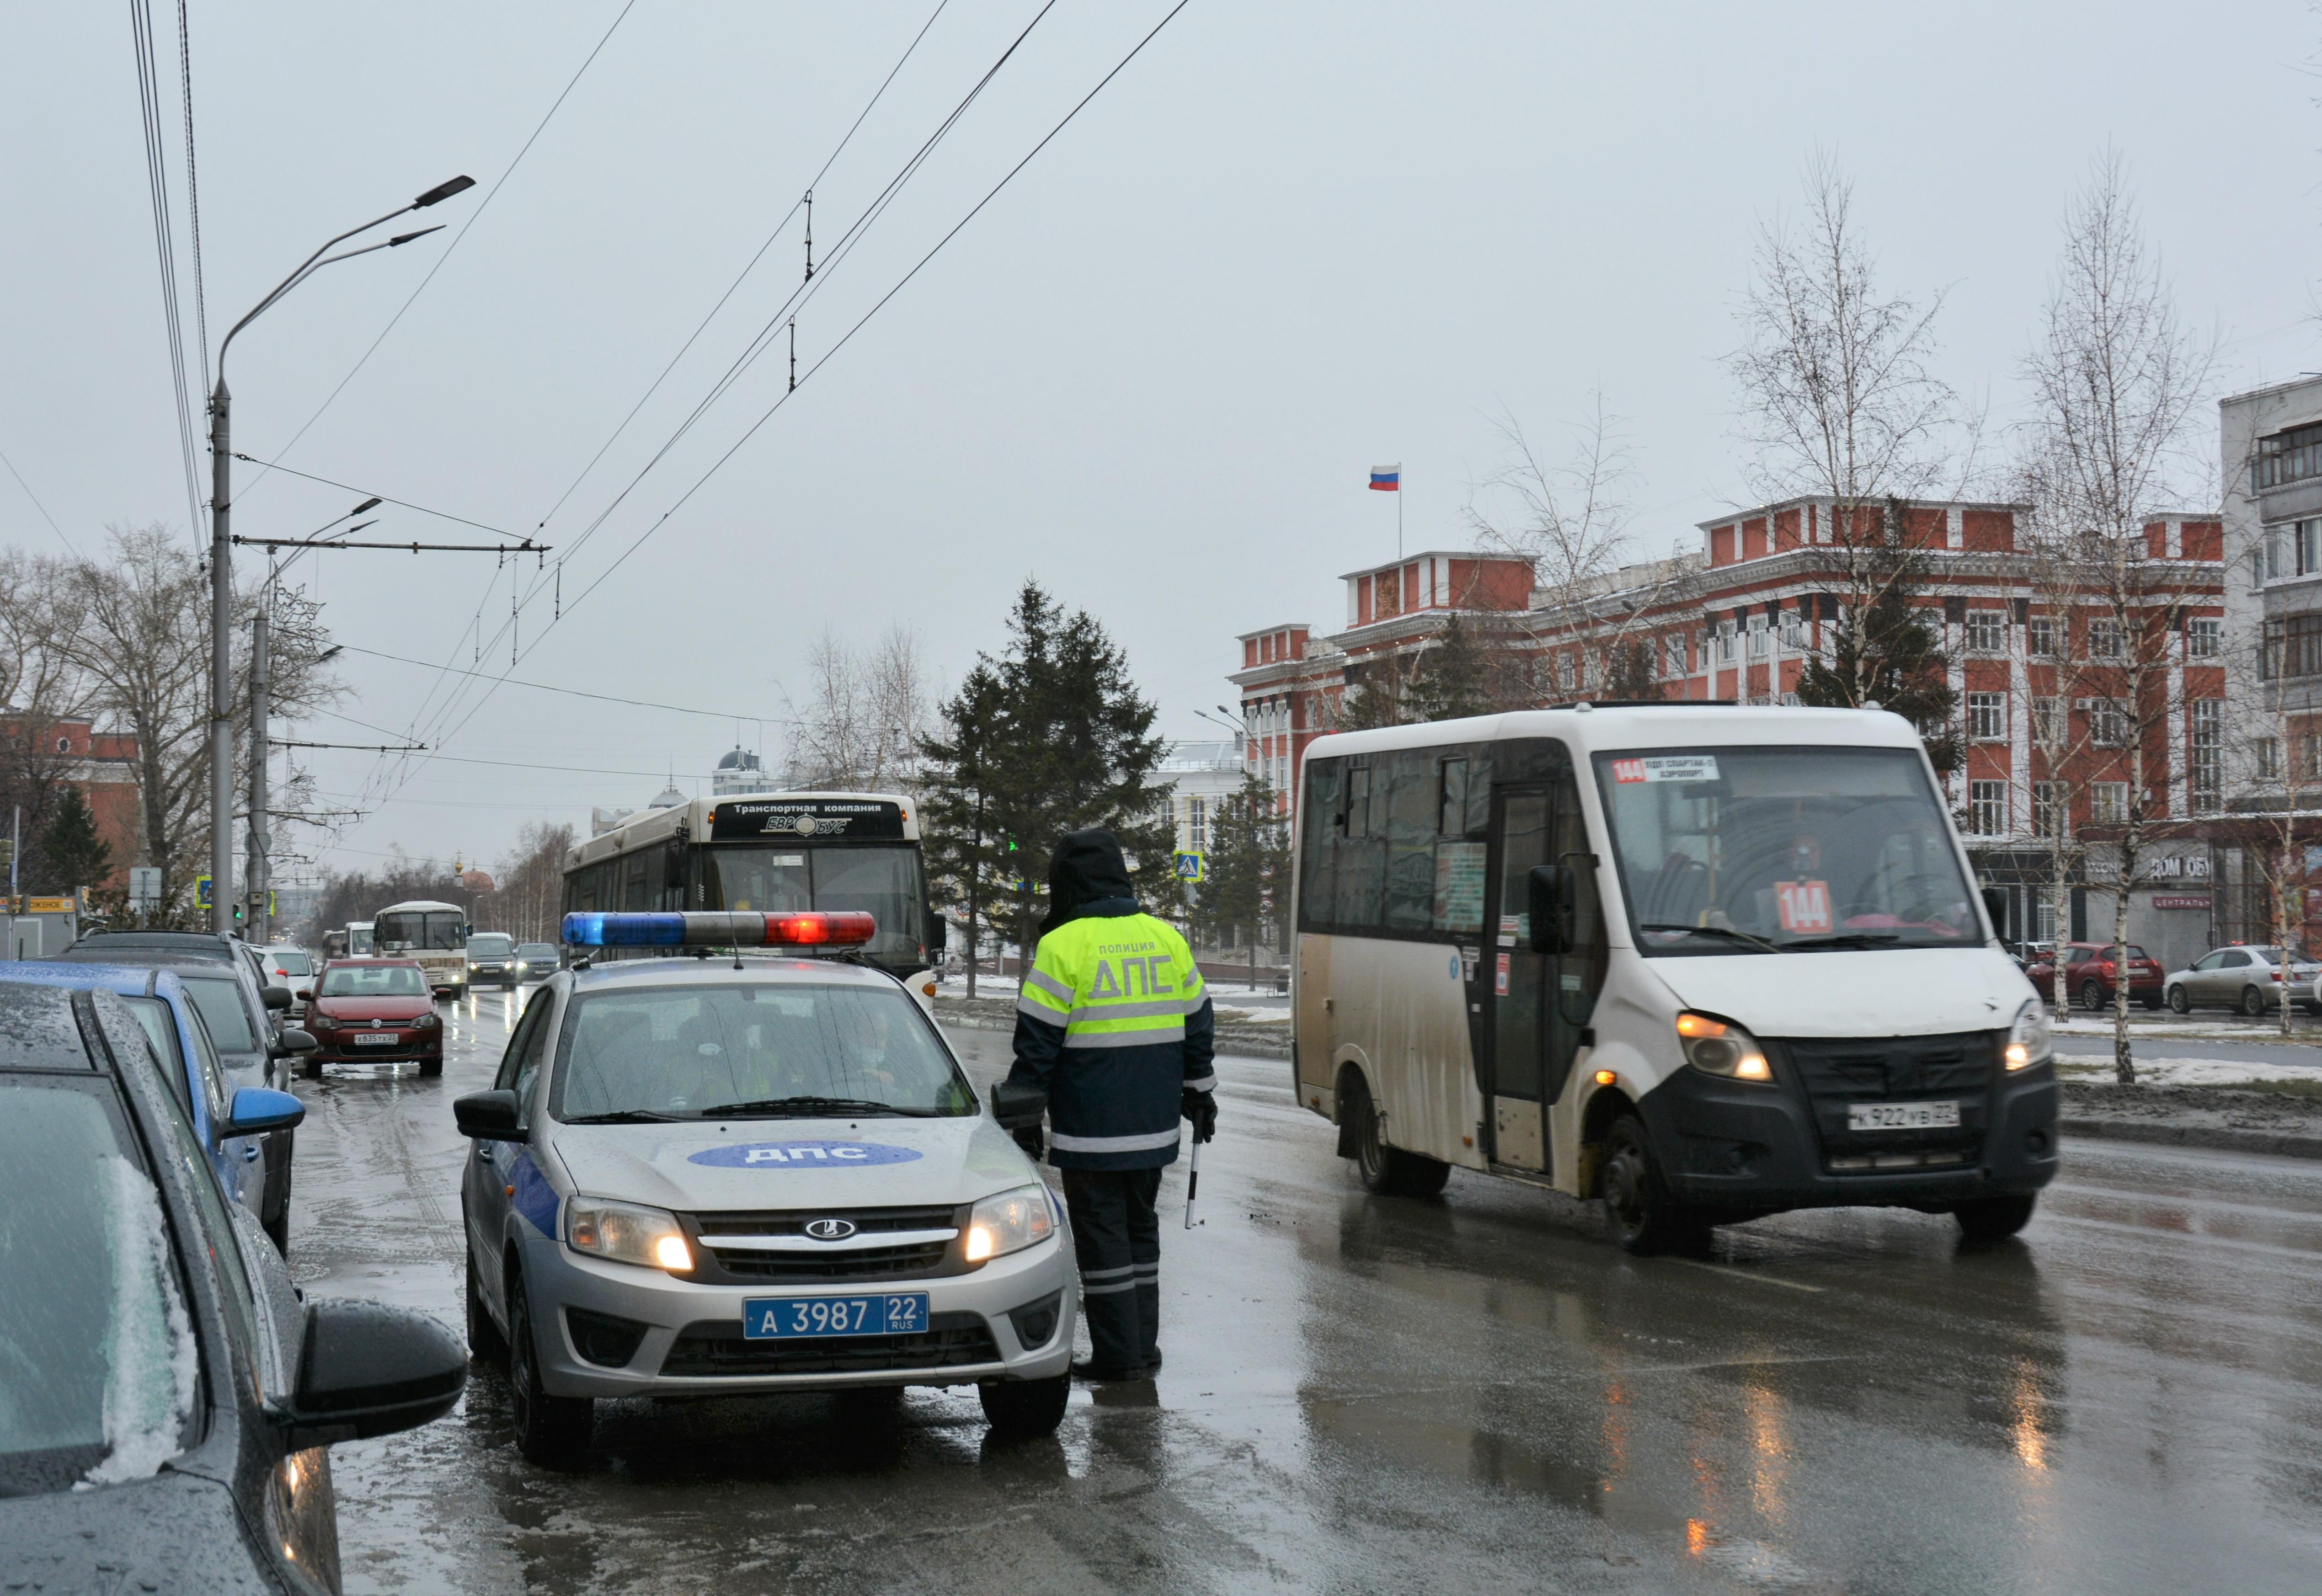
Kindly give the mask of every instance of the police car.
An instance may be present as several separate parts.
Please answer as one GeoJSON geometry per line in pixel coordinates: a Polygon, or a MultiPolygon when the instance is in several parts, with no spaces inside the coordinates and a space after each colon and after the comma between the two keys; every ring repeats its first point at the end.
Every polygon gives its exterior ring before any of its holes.
{"type": "Polygon", "coordinates": [[[474,1142],[463,1180],[469,1340],[479,1357],[507,1360],[520,1450],[537,1462],[571,1464],[587,1448],[594,1399],[975,1383],[994,1427],[1026,1434],[1054,1430],[1067,1401],[1076,1283],[1062,1204],[975,1093],[934,1024],[892,976],[845,958],[874,935],[868,913],[571,913],[562,935],[580,957],[536,990],[512,1035],[493,1088],[454,1104],[459,1130],[474,1142]],[[590,948],[657,948],[670,955],[586,965],[590,948]]]}

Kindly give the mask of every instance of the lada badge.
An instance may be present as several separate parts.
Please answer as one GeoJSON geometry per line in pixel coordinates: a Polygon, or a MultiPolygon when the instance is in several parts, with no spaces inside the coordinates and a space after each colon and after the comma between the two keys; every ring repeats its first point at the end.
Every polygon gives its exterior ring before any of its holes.
{"type": "Polygon", "coordinates": [[[803,1227],[804,1233],[810,1238],[822,1241],[836,1241],[845,1239],[855,1234],[857,1227],[853,1222],[838,1218],[823,1218],[808,1222],[803,1227]]]}
{"type": "Polygon", "coordinates": [[[790,1142],[741,1144],[708,1148],[690,1155],[689,1162],[703,1165],[779,1171],[862,1167],[916,1161],[923,1156],[918,1150],[892,1145],[846,1141],[793,1141],[790,1142]]]}

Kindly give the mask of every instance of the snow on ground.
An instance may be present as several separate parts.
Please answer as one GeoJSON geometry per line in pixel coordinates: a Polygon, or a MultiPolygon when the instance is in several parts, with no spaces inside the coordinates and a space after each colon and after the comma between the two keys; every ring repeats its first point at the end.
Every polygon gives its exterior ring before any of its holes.
{"type": "MultiPolygon", "coordinates": [[[[2196,1057],[2139,1057],[2136,1061],[2136,1077],[2141,1083],[2178,1086],[2222,1086],[2260,1081],[2303,1081],[2322,1085],[2322,1060],[2312,1065],[2259,1062],[2196,1057]]],[[[2060,1073],[2068,1077],[2086,1079],[2109,1078],[2114,1067],[2107,1057],[2059,1057],[2056,1062],[2060,1073]]]]}

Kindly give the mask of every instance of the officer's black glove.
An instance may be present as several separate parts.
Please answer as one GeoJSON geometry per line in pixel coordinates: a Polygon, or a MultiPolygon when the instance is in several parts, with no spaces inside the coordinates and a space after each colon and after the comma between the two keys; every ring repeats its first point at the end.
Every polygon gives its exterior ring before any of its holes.
{"type": "Polygon", "coordinates": [[[1046,1146],[1042,1127],[1038,1122],[1017,1127],[1010,1134],[1017,1144],[1032,1160],[1038,1161],[1045,1156],[1046,1146]]]}
{"type": "Polygon", "coordinates": [[[1195,1141],[1206,1144],[1214,1139],[1217,1118],[1217,1107],[1213,1091],[1187,1089],[1181,1095],[1181,1115],[1193,1126],[1195,1141]]]}

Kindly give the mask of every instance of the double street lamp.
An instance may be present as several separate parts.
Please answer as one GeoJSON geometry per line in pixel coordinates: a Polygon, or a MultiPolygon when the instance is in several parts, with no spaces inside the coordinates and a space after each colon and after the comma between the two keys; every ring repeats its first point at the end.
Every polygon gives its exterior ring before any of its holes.
{"type": "MultiPolygon", "coordinates": [[[[211,839],[213,927],[221,935],[230,935],[233,923],[233,684],[231,671],[233,596],[230,528],[230,395],[224,374],[225,353],[237,333],[322,267],[380,249],[398,247],[441,229],[431,227],[335,254],[327,253],[337,245],[409,212],[430,207],[474,186],[472,178],[462,175],[431,188],[406,205],[328,240],[230,329],[218,352],[218,377],[210,400],[214,481],[211,563],[212,593],[211,839]]],[[[253,812],[253,861],[263,871],[265,817],[253,812]]],[[[250,890],[262,894],[265,883],[253,880],[250,890]]]]}

